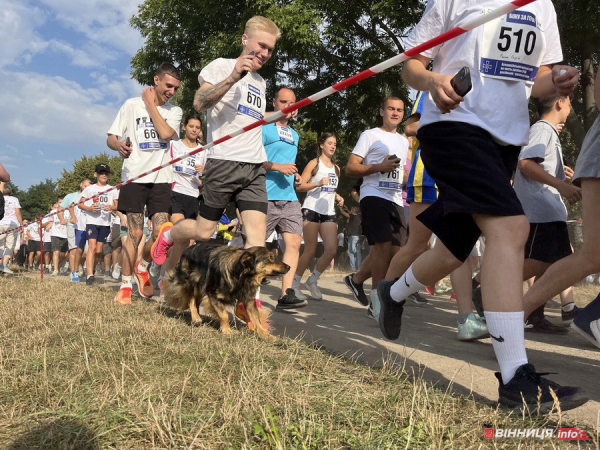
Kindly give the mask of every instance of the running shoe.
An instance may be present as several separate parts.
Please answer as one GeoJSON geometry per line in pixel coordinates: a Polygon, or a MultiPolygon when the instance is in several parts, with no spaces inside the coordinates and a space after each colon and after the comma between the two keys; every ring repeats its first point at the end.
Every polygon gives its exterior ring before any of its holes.
{"type": "Polygon", "coordinates": [[[374,318],[376,317],[373,315],[372,305],[370,304],[369,304],[366,315],[367,318],[373,319],[378,321],[378,318],[374,318]]]}
{"type": "Polygon", "coordinates": [[[452,291],[452,295],[451,293],[450,299],[451,301],[455,301],[455,302],[457,301],[457,297],[455,291],[452,291]]]}
{"type": "Polygon", "coordinates": [[[503,384],[500,373],[496,372],[495,375],[499,381],[499,403],[510,408],[517,408],[524,409],[530,413],[540,412],[545,413],[555,410],[567,411],[582,405],[589,400],[581,388],[565,386],[561,386],[542,377],[545,373],[537,373],[533,364],[524,364],[518,368],[514,376],[507,384],[503,384]]]}
{"type": "Polygon", "coordinates": [[[149,273],[152,278],[156,278],[160,276],[161,266],[157,265],[153,260],[149,268],[149,273]]]}
{"type": "Polygon", "coordinates": [[[294,289],[289,288],[284,292],[286,292],[278,301],[277,306],[276,304],[276,309],[280,310],[295,309],[302,308],[308,305],[307,299],[302,300],[296,297],[294,289]]]}
{"type": "MultiPolygon", "coordinates": [[[[54,270],[53,272],[52,270],[51,276],[57,276],[59,275],[59,271],[58,270],[54,270]]],[[[5,271],[5,273],[9,273],[7,272],[5,271]]]]}
{"type": "Polygon", "coordinates": [[[590,317],[587,313],[586,309],[584,308],[581,313],[576,316],[573,320],[571,327],[582,336],[594,345],[600,349],[600,319],[594,319],[590,317]]]}
{"type": "Polygon", "coordinates": [[[380,301],[378,295],[377,290],[373,289],[370,293],[370,303],[371,313],[374,319],[378,321],[379,319],[380,312],[381,308],[380,301]]]}
{"type": "Polygon", "coordinates": [[[292,288],[294,291],[295,297],[301,300],[307,300],[308,298],[301,290],[299,285],[293,285],[292,288]]]}
{"type": "Polygon", "coordinates": [[[415,292],[407,297],[407,300],[409,300],[414,304],[418,306],[424,306],[428,304],[428,300],[426,299],[417,292],[415,292]]]}
{"type": "Polygon", "coordinates": [[[370,303],[364,291],[363,287],[363,283],[357,283],[353,281],[353,277],[354,273],[353,274],[348,275],[343,278],[344,283],[350,290],[354,296],[355,300],[359,302],[361,305],[366,306],[370,303]]]}
{"type": "Polygon", "coordinates": [[[561,326],[556,325],[552,323],[545,318],[532,318],[530,317],[525,324],[530,325],[530,327],[526,326],[525,329],[526,331],[535,333],[544,334],[559,334],[561,335],[568,334],[568,328],[561,326]]]}
{"type": "Polygon", "coordinates": [[[159,230],[159,233],[155,241],[152,246],[151,251],[152,258],[155,263],[159,265],[163,265],[166,260],[169,249],[172,247],[173,243],[166,242],[164,238],[164,233],[172,229],[173,225],[171,222],[165,222],[159,230]]]}
{"type": "Polygon", "coordinates": [[[115,264],[115,265],[113,268],[112,273],[111,275],[113,279],[117,280],[120,278],[121,274],[121,267],[119,264],[115,264]]]}
{"type": "Polygon", "coordinates": [[[563,322],[572,322],[575,317],[581,310],[580,308],[575,305],[574,305],[572,310],[570,311],[564,311],[561,307],[561,318],[563,322]]]}
{"type": "Polygon", "coordinates": [[[401,321],[403,310],[403,306],[406,301],[405,299],[400,302],[393,300],[390,294],[390,289],[394,282],[389,280],[381,280],[377,286],[377,291],[380,304],[379,325],[381,331],[385,338],[391,340],[395,340],[399,338],[401,327],[401,321]]]}
{"type": "Polygon", "coordinates": [[[71,274],[70,278],[71,282],[78,282],[80,281],[79,274],[76,272],[71,272],[71,274]]]}
{"type": "Polygon", "coordinates": [[[137,260],[134,266],[134,275],[137,283],[139,294],[143,297],[147,298],[151,298],[154,294],[154,288],[150,280],[148,271],[139,271],[138,268],[140,260],[137,260]]]}
{"type": "Polygon", "coordinates": [[[452,288],[447,286],[445,283],[441,282],[435,286],[435,294],[438,295],[443,295],[448,293],[453,290],[452,289],[452,288]]]}
{"type": "Polygon", "coordinates": [[[434,295],[436,294],[435,289],[435,285],[430,285],[425,287],[426,292],[430,295],[434,295]]]}
{"type": "Polygon", "coordinates": [[[320,290],[317,285],[317,281],[312,282],[310,276],[305,283],[306,288],[308,289],[310,293],[312,298],[316,300],[322,300],[322,294],[320,290]]]}
{"type": "Polygon", "coordinates": [[[458,328],[457,339],[461,341],[470,341],[489,337],[489,334],[487,326],[483,320],[471,312],[463,324],[459,323],[457,325],[458,328]]]}
{"type": "Polygon", "coordinates": [[[91,286],[95,284],[95,275],[94,277],[93,275],[86,278],[86,284],[87,286],[91,286]]]}
{"type": "Polygon", "coordinates": [[[132,292],[132,288],[128,287],[123,287],[121,288],[120,288],[115,297],[114,302],[117,305],[128,305],[132,304],[131,297],[132,292]]]}
{"type": "Polygon", "coordinates": [[[3,269],[2,271],[6,274],[14,274],[14,272],[7,266],[9,265],[3,265],[3,269]]]}

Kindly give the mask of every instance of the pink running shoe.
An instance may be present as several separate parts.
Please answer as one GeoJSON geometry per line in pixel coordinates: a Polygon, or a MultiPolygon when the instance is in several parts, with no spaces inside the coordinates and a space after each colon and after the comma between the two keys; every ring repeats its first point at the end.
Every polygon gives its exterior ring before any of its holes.
{"type": "Polygon", "coordinates": [[[173,225],[171,222],[165,222],[161,227],[158,235],[156,239],[151,248],[151,255],[154,262],[158,265],[162,265],[166,261],[168,250],[172,247],[173,243],[166,242],[164,239],[164,233],[172,229],[173,225]]]}

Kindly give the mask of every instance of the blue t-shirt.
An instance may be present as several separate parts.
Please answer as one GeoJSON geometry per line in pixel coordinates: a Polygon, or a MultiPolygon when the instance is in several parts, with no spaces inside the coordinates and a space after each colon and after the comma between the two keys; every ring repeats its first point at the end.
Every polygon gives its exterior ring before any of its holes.
{"type": "MultiPolygon", "coordinates": [[[[273,123],[262,127],[262,131],[263,145],[266,151],[268,161],[281,164],[286,163],[295,163],[298,150],[299,135],[296,131],[289,127],[285,127],[277,126],[273,123]]],[[[268,200],[297,201],[297,197],[294,187],[294,175],[287,176],[276,171],[266,171],[266,185],[268,200]]]]}
{"type": "MultiPolygon", "coordinates": [[[[60,205],[61,208],[67,208],[76,198],[79,194],[79,192],[73,192],[66,195],[60,205]]],[[[77,215],[80,209],[76,206],[75,205],[74,210],[75,214],[77,215]]]]}

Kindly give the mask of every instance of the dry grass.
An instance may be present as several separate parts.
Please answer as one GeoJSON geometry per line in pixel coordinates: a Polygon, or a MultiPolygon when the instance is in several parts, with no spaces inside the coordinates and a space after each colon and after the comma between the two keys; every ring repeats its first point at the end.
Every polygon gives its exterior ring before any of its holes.
{"type": "MultiPolygon", "coordinates": [[[[113,290],[56,280],[0,279],[0,316],[2,345],[0,351],[0,440],[3,448],[95,449],[100,448],[286,448],[377,449],[388,448],[488,448],[493,443],[483,441],[483,427],[525,428],[549,426],[543,419],[519,418],[464,398],[455,397],[395,371],[389,364],[378,370],[285,338],[274,344],[263,342],[247,331],[226,337],[209,326],[191,328],[184,319],[164,313],[156,304],[139,300],[129,309],[112,306],[113,290]]],[[[540,442],[524,442],[520,448],[540,448],[540,442]]],[[[496,448],[513,447],[511,443],[495,441],[496,448]]]]}

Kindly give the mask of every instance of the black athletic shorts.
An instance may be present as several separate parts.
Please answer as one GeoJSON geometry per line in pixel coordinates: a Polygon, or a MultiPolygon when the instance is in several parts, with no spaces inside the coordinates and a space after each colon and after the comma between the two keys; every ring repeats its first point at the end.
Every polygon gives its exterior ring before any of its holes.
{"type": "Polygon", "coordinates": [[[196,219],[198,215],[199,209],[199,201],[198,197],[194,197],[180,193],[176,192],[172,192],[171,199],[171,203],[170,214],[182,214],[185,219],[196,219]]]}
{"type": "Polygon", "coordinates": [[[147,207],[147,215],[150,219],[155,213],[168,213],[171,205],[171,183],[131,183],[121,187],[118,202],[118,210],[124,214],[131,213],[144,213],[144,207],[147,207]]]}
{"type": "Polygon", "coordinates": [[[391,242],[395,246],[401,246],[405,245],[407,238],[407,227],[402,207],[389,200],[374,196],[368,196],[360,200],[363,234],[366,236],[368,244],[372,246],[376,243],[391,242]]]}
{"type": "Polygon", "coordinates": [[[511,145],[505,146],[498,144],[488,132],[479,127],[459,122],[442,121],[423,126],[417,133],[421,149],[421,156],[427,171],[435,181],[439,191],[438,200],[418,216],[419,220],[437,236],[457,259],[465,262],[481,233],[471,214],[484,214],[494,216],[511,216],[524,215],[523,209],[510,182],[512,175],[516,168],[520,147],[511,145]]]}
{"type": "Polygon", "coordinates": [[[328,215],[320,214],[312,210],[305,208],[301,209],[302,214],[303,222],[325,223],[330,222],[336,222],[336,215],[328,215]]]}
{"type": "Polygon", "coordinates": [[[40,252],[40,241],[30,240],[29,240],[27,248],[28,253],[31,253],[40,252]]]}
{"type": "Polygon", "coordinates": [[[529,258],[538,261],[551,264],[565,257],[570,255],[572,251],[566,222],[556,221],[557,222],[539,223],[531,223],[529,236],[525,246],[525,259],[529,258]]]}

